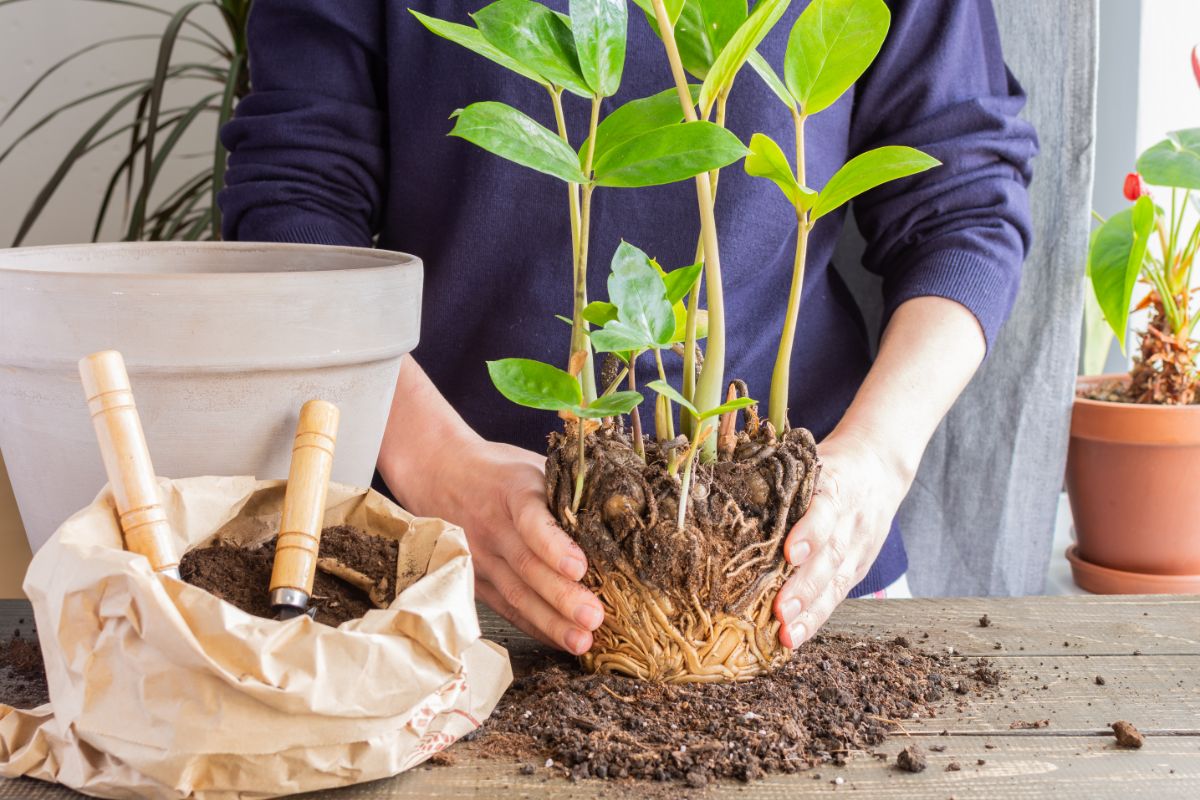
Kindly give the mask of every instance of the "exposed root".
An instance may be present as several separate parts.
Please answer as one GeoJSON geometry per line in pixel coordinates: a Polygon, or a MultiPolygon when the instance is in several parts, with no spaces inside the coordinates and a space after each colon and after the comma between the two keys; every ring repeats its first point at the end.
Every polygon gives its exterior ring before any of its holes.
{"type": "Polygon", "coordinates": [[[745,420],[756,433],[738,432],[732,447],[724,447],[726,459],[710,465],[696,464],[682,529],[676,525],[682,484],[667,470],[667,454],[653,442],[647,442],[645,463],[636,455],[623,428],[607,425],[586,438],[587,479],[579,510],[571,512],[578,458],[576,431],[553,436],[546,468],[549,505],[562,526],[585,549],[590,565],[585,582],[603,602],[607,616],[583,662],[587,669],[622,673],[637,678],[680,682],[745,680],[776,667],[791,655],[777,640],[778,623],[772,616],[772,601],[790,571],[781,551],[787,532],[808,507],[819,470],[813,438],[805,429],[793,429],[777,439],[769,424],[760,425],[752,409],[745,420]]]}
{"type": "Polygon", "coordinates": [[[1159,302],[1155,301],[1155,310],[1146,333],[1141,340],[1140,354],[1134,365],[1129,393],[1134,402],[1150,404],[1185,405],[1195,403],[1200,399],[1200,369],[1196,362],[1196,344],[1183,334],[1176,336],[1171,332],[1159,302]]]}

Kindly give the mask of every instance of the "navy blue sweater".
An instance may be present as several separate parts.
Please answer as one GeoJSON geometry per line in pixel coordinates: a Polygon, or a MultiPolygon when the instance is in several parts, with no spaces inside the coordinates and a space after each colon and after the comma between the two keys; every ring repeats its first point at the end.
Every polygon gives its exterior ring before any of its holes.
{"type": "MultiPolygon", "coordinates": [[[[554,417],[507,403],[491,386],[483,361],[515,355],[565,364],[569,336],[554,314],[571,312],[570,239],[565,187],[554,178],[517,167],[447,134],[451,111],[479,100],[503,100],[554,128],[550,99],[543,89],[425,31],[407,8],[463,23],[485,0],[255,0],[249,34],[253,90],[222,134],[231,154],[222,204],[226,239],[377,246],[419,254],[426,266],[423,331],[416,357],[452,405],[484,436],[540,450],[554,417]]],[[[990,345],[1012,306],[1031,232],[1026,188],[1037,137],[1018,116],[1024,96],[1004,64],[990,0],[890,0],[892,29],[877,62],[850,93],[807,123],[808,184],[819,190],[840,165],[864,149],[892,143],[919,147],[945,166],[870,192],[853,205],[867,242],[866,268],[882,276],[886,315],[911,297],[935,295],[959,301],[976,315],[990,345]]],[[[717,209],[729,331],[727,376],[744,378],[758,397],[766,394],[784,312],[796,229],[794,215],[775,187],[734,167],[722,172],[717,209]]],[[[830,262],[844,219],[844,210],[820,220],[812,234],[792,375],[792,421],[823,437],[842,416],[871,364],[862,317],[830,262]]],[[[623,237],[673,268],[692,262],[698,231],[694,185],[689,183],[636,190],[598,190],[594,196],[589,295],[604,298],[607,261],[623,237]]],[[[629,55],[620,94],[604,102],[604,110],[672,86],[664,51],[640,11],[631,6],[629,55]]],[[[745,141],[758,130],[783,143],[793,140],[790,114],[748,68],[736,84],[728,105],[729,127],[745,141]]],[[[872,593],[902,575],[908,564],[898,530],[893,529],[873,569],[854,594],[872,593]]],[[[807,1],[797,0],[759,49],[780,72],[789,29],[807,1]]],[[[567,123],[576,146],[586,133],[588,102],[566,95],[567,123]]],[[[552,0],[549,5],[566,12],[567,0],[552,0]]]]}

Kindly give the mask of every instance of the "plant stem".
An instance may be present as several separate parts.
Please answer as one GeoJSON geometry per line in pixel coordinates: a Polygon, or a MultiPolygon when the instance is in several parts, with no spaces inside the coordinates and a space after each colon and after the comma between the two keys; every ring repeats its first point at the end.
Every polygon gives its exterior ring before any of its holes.
{"type": "MultiPolygon", "coordinates": [[[[635,406],[630,413],[634,449],[636,454],[645,462],[645,453],[642,428],[639,407],[635,406]]],[[[632,353],[628,370],[628,390],[637,391],[635,364],[639,353],[632,353]]]]}
{"type": "MultiPolygon", "coordinates": [[[[807,213],[797,211],[797,240],[793,268],[792,280],[789,292],[785,319],[771,382],[769,402],[769,419],[776,432],[782,434],[788,427],[788,401],[790,385],[790,369],[806,264],[807,245],[810,230],[807,213]]],[[[796,144],[796,179],[801,186],[805,185],[805,161],[804,128],[806,116],[793,110],[796,144]]]]}
{"type": "Polygon", "coordinates": [[[701,435],[708,435],[711,431],[711,426],[701,426],[696,435],[692,439],[687,458],[681,483],[677,517],[677,531],[682,532],[685,525],[687,508],[690,497],[690,487],[695,459],[698,453],[701,435]]]}
{"type": "MultiPolygon", "coordinates": [[[[682,390],[684,397],[694,403],[696,376],[698,309],[702,281],[698,279],[689,292],[686,312],[682,390]]],[[[686,435],[691,436],[699,422],[690,412],[682,409],[680,420],[681,431],[686,435]]],[[[725,126],[727,100],[727,93],[723,92],[717,98],[715,124],[721,127],[725,126]]],[[[711,170],[710,175],[714,205],[716,200],[720,170],[711,170]]],[[[703,235],[697,241],[695,263],[704,260],[703,235]]]]}
{"type": "Polygon", "coordinates": [[[586,433],[586,421],[580,417],[577,421],[578,451],[578,466],[575,484],[575,489],[571,509],[572,513],[577,512],[580,506],[586,473],[586,451],[585,447],[586,433]]]}
{"type": "MultiPolygon", "coordinates": [[[[659,441],[668,441],[675,438],[674,417],[672,407],[672,403],[669,398],[665,398],[665,409],[664,414],[666,426],[665,432],[659,428],[656,420],[656,431],[659,435],[659,441]]],[[[668,383],[661,355],[660,349],[654,347],[654,354],[660,380],[664,383],[668,383]]]]}
{"type": "Polygon", "coordinates": [[[622,369],[610,384],[605,389],[601,396],[606,396],[612,394],[626,377],[629,373],[629,368],[627,367],[622,369]]]}
{"type": "MultiPolygon", "coordinates": [[[[708,327],[706,354],[700,377],[695,388],[693,403],[701,412],[719,406],[724,379],[725,345],[725,321],[722,280],[712,184],[708,173],[704,172],[695,178],[704,250],[708,327]]],[[[683,112],[688,123],[698,119],[674,35],[674,29],[662,0],[652,0],[656,19],[664,45],[683,112]]],[[[715,459],[715,440],[711,436],[703,442],[705,459],[715,459]]]]}

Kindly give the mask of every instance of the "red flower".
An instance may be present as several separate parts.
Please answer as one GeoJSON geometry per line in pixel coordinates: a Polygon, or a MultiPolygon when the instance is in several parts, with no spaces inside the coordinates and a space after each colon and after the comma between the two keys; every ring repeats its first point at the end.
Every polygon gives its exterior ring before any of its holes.
{"type": "Polygon", "coordinates": [[[1123,190],[1125,198],[1131,202],[1136,201],[1139,197],[1149,195],[1150,193],[1142,177],[1136,172],[1127,173],[1124,183],[1123,190]]]}
{"type": "Polygon", "coordinates": [[[1197,82],[1198,86],[1200,86],[1200,45],[1193,48],[1191,56],[1191,61],[1193,72],[1197,82]]]}

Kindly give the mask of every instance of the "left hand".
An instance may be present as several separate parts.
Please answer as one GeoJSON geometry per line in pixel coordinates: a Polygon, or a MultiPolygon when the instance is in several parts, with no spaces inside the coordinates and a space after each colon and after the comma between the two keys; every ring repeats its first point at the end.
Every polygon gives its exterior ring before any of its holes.
{"type": "Polygon", "coordinates": [[[783,552],[789,563],[796,567],[776,597],[773,613],[781,621],[780,640],[785,647],[795,648],[814,635],[849,591],[865,577],[887,537],[895,514],[912,481],[864,437],[856,433],[835,431],[818,446],[822,467],[809,509],[788,535],[783,552]]]}

